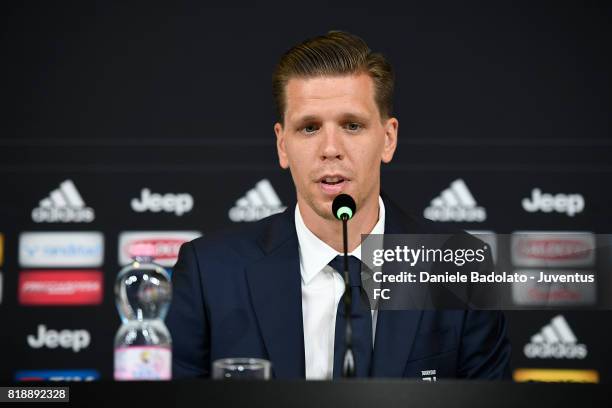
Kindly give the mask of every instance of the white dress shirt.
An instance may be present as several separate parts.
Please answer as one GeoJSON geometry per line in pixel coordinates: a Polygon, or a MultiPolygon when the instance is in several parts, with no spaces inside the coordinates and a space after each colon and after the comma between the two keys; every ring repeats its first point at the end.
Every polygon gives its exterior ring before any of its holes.
{"type": "MultiPolygon", "coordinates": [[[[345,285],[343,277],[327,264],[340,254],[326,243],[313,234],[305,225],[297,204],[295,211],[295,223],[299,244],[303,322],[304,336],[306,379],[331,379],[333,374],[335,330],[337,307],[345,289],[345,285]]],[[[379,214],[377,223],[369,234],[384,234],[385,208],[382,200],[379,196],[379,214]]],[[[375,334],[377,311],[373,309],[372,314],[373,345],[375,334]]],[[[349,253],[361,260],[361,244],[355,250],[349,253]]]]}

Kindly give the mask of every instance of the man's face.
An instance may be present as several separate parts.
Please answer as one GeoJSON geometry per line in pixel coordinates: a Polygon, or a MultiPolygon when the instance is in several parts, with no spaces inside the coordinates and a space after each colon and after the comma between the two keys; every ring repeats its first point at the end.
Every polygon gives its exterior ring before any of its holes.
{"type": "Polygon", "coordinates": [[[394,118],[382,120],[374,98],[375,93],[373,80],[366,73],[354,75],[290,79],[286,86],[286,106],[284,124],[276,123],[274,128],[277,138],[277,148],[280,166],[285,169],[289,168],[297,191],[298,201],[301,207],[305,204],[317,214],[325,219],[332,219],[331,206],[334,198],[341,193],[349,194],[355,199],[358,209],[366,203],[377,202],[380,189],[380,164],[390,162],[396,149],[398,121],[394,118]]]}

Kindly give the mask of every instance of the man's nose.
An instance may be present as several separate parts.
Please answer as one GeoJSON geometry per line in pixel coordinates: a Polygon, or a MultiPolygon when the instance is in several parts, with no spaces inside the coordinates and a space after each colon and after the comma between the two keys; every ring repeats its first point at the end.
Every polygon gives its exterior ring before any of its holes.
{"type": "Polygon", "coordinates": [[[322,135],[321,154],[321,159],[324,160],[342,159],[344,156],[344,151],[342,137],[341,132],[333,126],[328,126],[323,129],[322,135]]]}

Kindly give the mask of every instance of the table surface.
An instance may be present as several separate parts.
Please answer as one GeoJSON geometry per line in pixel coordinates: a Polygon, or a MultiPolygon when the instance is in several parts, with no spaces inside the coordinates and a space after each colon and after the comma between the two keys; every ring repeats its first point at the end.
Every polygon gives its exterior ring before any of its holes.
{"type": "MultiPolygon", "coordinates": [[[[382,408],[398,406],[435,408],[440,407],[512,407],[516,408],[530,406],[539,408],[550,407],[612,407],[612,388],[603,384],[563,384],[455,381],[439,381],[431,384],[418,380],[376,380],[303,381],[222,381],[198,380],[163,382],[137,382],[25,383],[1,384],[5,386],[25,387],[30,386],[68,386],[70,390],[70,406],[107,407],[133,406],[144,407],[190,407],[234,406],[301,407],[315,408],[324,407],[357,407],[382,408]]],[[[29,404],[14,404],[19,407],[29,404]]]]}

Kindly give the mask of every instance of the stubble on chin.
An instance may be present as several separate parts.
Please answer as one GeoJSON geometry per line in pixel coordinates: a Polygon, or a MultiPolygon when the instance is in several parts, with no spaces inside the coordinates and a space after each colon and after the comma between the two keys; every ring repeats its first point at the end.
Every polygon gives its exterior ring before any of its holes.
{"type": "Polygon", "coordinates": [[[331,221],[335,220],[332,211],[331,202],[327,203],[318,201],[314,195],[302,196],[302,202],[309,207],[310,211],[314,212],[317,216],[327,221],[331,221]]]}
{"type": "Polygon", "coordinates": [[[326,220],[333,220],[334,218],[331,209],[331,204],[319,203],[314,202],[314,200],[309,203],[309,204],[315,213],[320,217],[326,220]]]}

